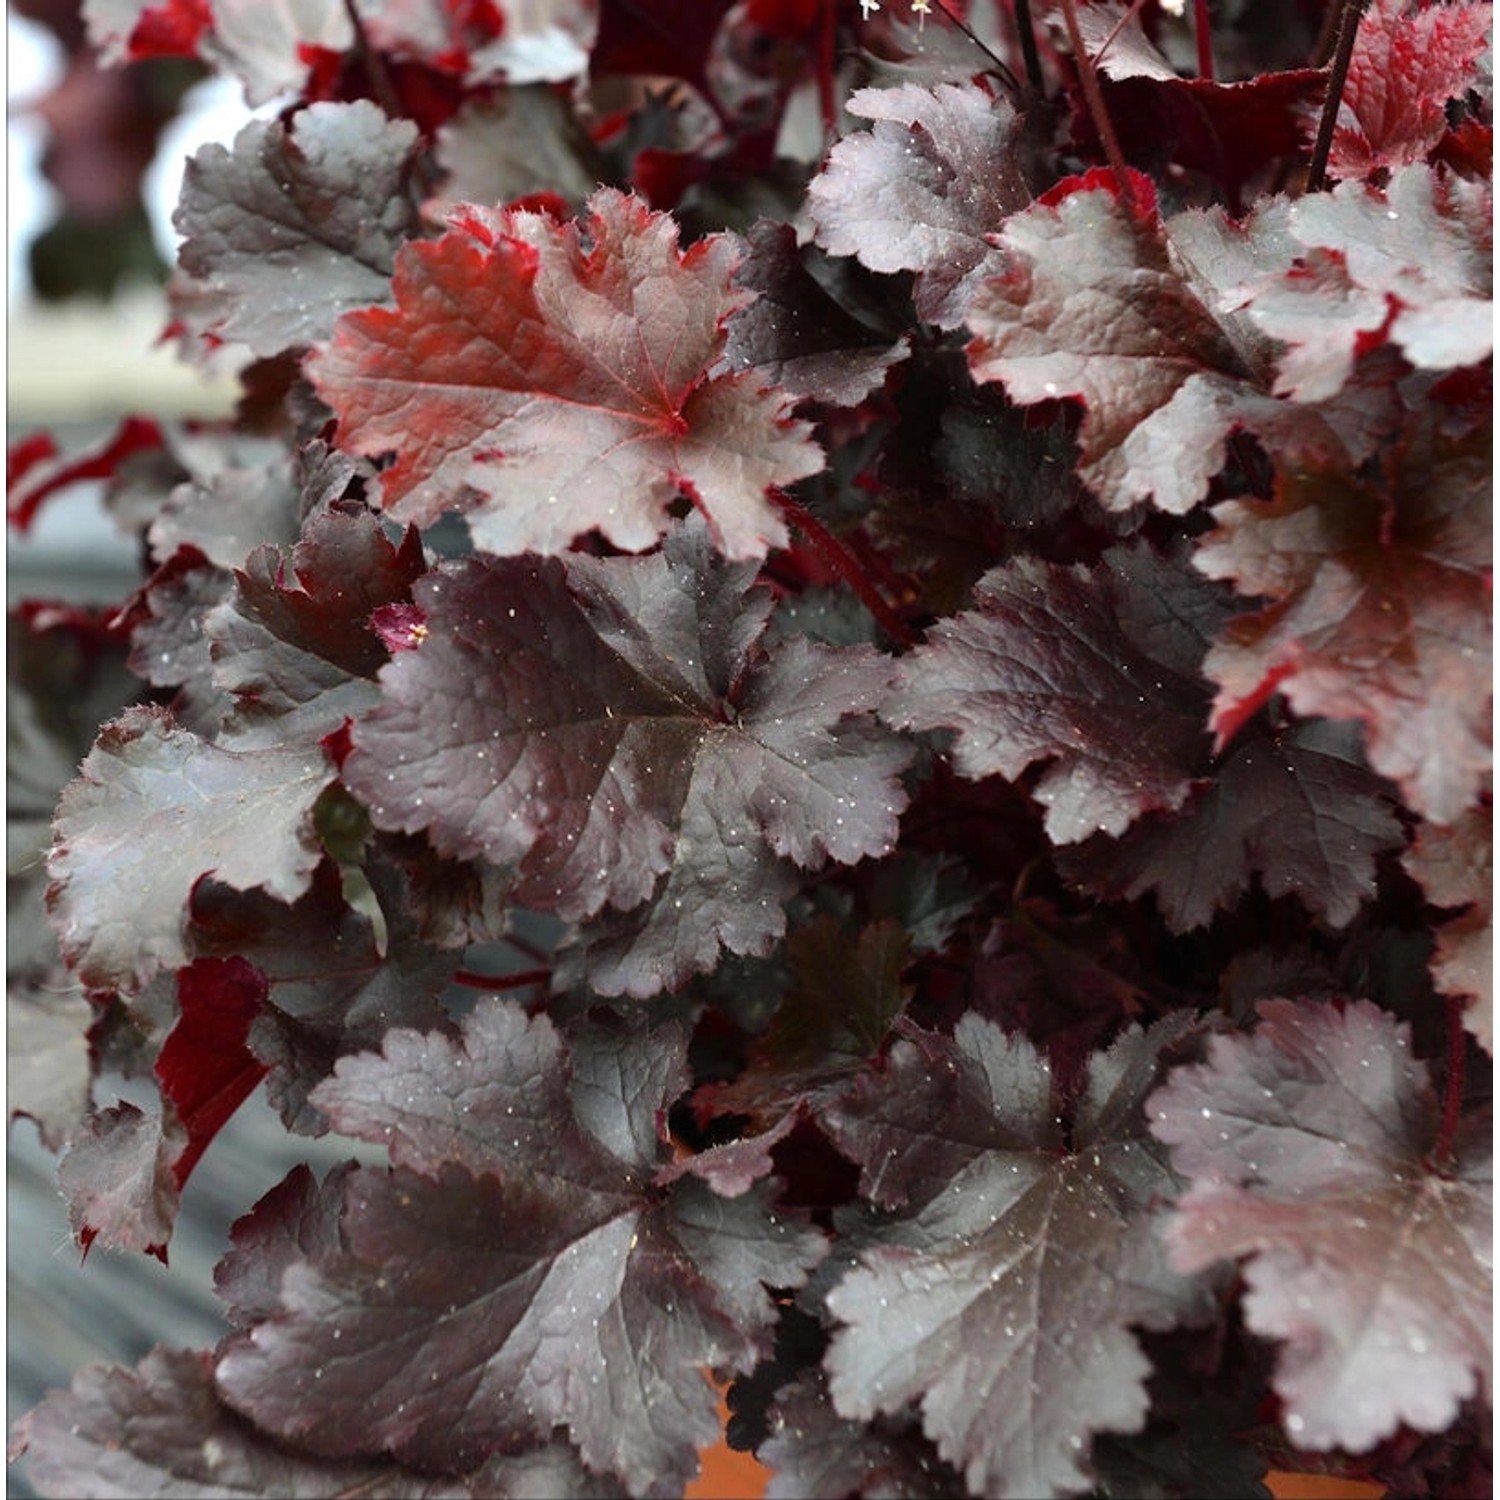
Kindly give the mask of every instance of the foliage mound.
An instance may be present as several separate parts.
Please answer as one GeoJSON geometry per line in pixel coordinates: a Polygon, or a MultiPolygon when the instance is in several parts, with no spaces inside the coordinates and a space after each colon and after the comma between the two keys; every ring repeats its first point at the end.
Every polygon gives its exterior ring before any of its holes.
{"type": "Polygon", "coordinates": [[[292,1134],[348,1138],[347,1166],[294,1172],[239,1219],[216,1275],[227,1324],[218,1347],[83,1373],[23,1419],[11,1442],[46,1495],[680,1495],[719,1428],[713,1379],[729,1383],[730,1437],[772,1469],[771,1496],[1248,1496],[1269,1466],[1371,1478],[1404,1496],[1489,1493],[1490,7],[1475,0],[1198,6],[794,0],[85,0],[88,32],[109,62],[192,57],[283,106],[187,163],[169,315],[185,358],[238,369],[244,396],[232,423],[130,422],[98,453],[32,436],[11,454],[10,521],[22,530],[60,488],[95,477],[144,561],[138,590],[106,612],[35,601],[10,615],[12,826],[47,853],[10,885],[13,928],[50,934],[11,948],[12,1102],[56,1149],[77,1240],[166,1257],[182,1187],[228,1117],[261,1084],[292,1134]]]}

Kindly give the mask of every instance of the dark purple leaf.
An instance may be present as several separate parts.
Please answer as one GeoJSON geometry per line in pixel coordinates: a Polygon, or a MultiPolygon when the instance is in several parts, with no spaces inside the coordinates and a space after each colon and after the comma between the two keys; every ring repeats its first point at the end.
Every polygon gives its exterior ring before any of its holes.
{"type": "Polygon", "coordinates": [[[1376,856],[1404,844],[1404,831],[1387,788],[1370,773],[1347,726],[1313,720],[1274,734],[1262,730],[1237,738],[1178,812],[1146,816],[1115,842],[1099,836],[1061,854],[1061,866],[1070,878],[1108,898],[1132,898],[1152,890],[1169,927],[1178,932],[1207,925],[1218,910],[1231,909],[1256,877],[1271,896],[1294,894],[1333,927],[1346,926],[1376,890],[1376,856]]]}
{"type": "Polygon", "coordinates": [[[902,728],[957,730],[952,760],[963,775],[976,778],[997,773],[1015,779],[1035,761],[1049,764],[1032,793],[1047,809],[1046,830],[1056,843],[1076,842],[1097,831],[1119,834],[1146,811],[1179,808],[1206,767],[1208,691],[1199,674],[1202,655],[1233,609],[1228,594],[1202,587],[1185,564],[1141,546],[1109,552],[1098,568],[1064,567],[1024,557],[986,574],[975,590],[979,609],[939,623],[898,668],[896,688],[882,706],[882,717],[902,728]]]}
{"type": "Polygon", "coordinates": [[[370,623],[376,610],[407,599],[411,583],[427,569],[419,538],[411,529],[398,548],[387,541],[377,521],[366,512],[329,509],[311,515],[289,557],[270,547],[255,550],[237,575],[234,594],[203,621],[216,687],[232,696],[236,705],[221,731],[224,744],[238,750],[295,743],[316,743],[379,699],[373,679],[388,653],[370,623]]]}
{"type": "Polygon", "coordinates": [[[1330,1004],[1276,1000],[1263,1002],[1256,1032],[1214,1037],[1207,1063],[1178,1069],[1149,1103],[1153,1132],[1171,1147],[1173,1164],[1192,1184],[1166,1234],[1175,1264],[1191,1273],[1222,1259],[1243,1259],[1245,1321],[1253,1331],[1281,1342],[1274,1384],[1284,1403],[1281,1423],[1300,1448],[1364,1451],[1403,1423],[1423,1431],[1440,1431],[1456,1418],[1461,1400],[1488,1397],[1491,1316],[1490,1229],[1492,1202],[1488,1122],[1462,1136],[1457,1159],[1440,1173],[1427,1160],[1435,1140],[1436,1112],[1426,1069],[1411,1056],[1407,1028],[1367,1001],[1330,1004]]]}
{"type": "Polygon", "coordinates": [[[234,1224],[229,1234],[233,1246],[215,1266],[214,1283],[235,1328],[247,1328],[274,1315],[278,1303],[282,1273],[299,1261],[346,1248],[340,1231],[348,1179],[357,1168],[353,1160],[328,1172],[320,1184],[307,1166],[297,1166],[234,1224]]]}
{"type": "Polygon", "coordinates": [[[854,1268],[830,1293],[827,1306],[842,1323],[825,1361],[835,1408],[846,1418],[862,1421],[919,1400],[924,1432],[976,1493],[1049,1494],[1086,1487],[1084,1458],[1093,1433],[1138,1431],[1146,1422],[1148,1361],[1130,1327],[1164,1329],[1202,1314],[1206,1287],[1172,1271],[1159,1244],[1155,1215],[1175,1196],[1173,1181],[1146,1134],[1141,1103],[1158,1076],[1161,1052],[1189,1029],[1180,1019],[1124,1034],[1108,1052],[1094,1056],[1066,1150],[1047,1066],[1030,1043],[969,1014],[950,1040],[933,1034],[894,1046],[886,1073],[867,1077],[826,1119],[841,1149],[860,1163],[865,1188],[886,1204],[911,1199],[906,1212],[872,1227],[854,1268]]]}
{"type": "Polygon", "coordinates": [[[750,570],[716,561],[702,526],[675,531],[664,552],[639,559],[469,562],[416,585],[429,634],[417,650],[400,653],[381,673],[383,703],[357,723],[344,777],[381,827],[425,832],[442,854],[517,867],[517,901],[576,920],[637,907],[623,941],[588,960],[591,982],[603,993],[647,994],[713,965],[720,951],[765,952],[784,926],[781,902],[792,888],[789,864],[851,863],[889,849],[904,796],[895,778],[909,751],[870,722],[889,670],[874,650],[822,648],[801,639],[758,650],[770,598],[749,590],[750,570]]]}
{"type": "Polygon", "coordinates": [[[418,132],[409,120],[390,120],[372,102],[316,103],[290,120],[253,121],[242,129],[231,147],[206,145],[187,163],[181,200],[173,221],[184,238],[178,261],[188,280],[178,297],[177,316],[199,338],[242,343],[261,358],[329,337],[342,312],[388,301],[396,250],[414,232],[416,214],[404,182],[418,132]]]}
{"type": "Polygon", "coordinates": [[[207,874],[241,891],[260,887],[281,900],[293,901],[307,888],[320,854],[311,827],[313,802],[334,777],[332,768],[317,748],[276,747],[241,756],[218,748],[177,727],[168,713],[140,707],[107,725],[59,804],[48,903],[63,954],[85,984],[99,988],[138,987],[161,967],[177,968],[189,959],[184,944],[188,900],[197,882],[207,874]]]}
{"type": "Polygon", "coordinates": [[[363,1170],[348,1179],[339,1251],[325,1247],[283,1275],[278,1311],[228,1348],[218,1371],[229,1400],[268,1427],[331,1455],[369,1444],[421,1462],[443,1461],[566,1424],[590,1467],[617,1473],[637,1494],[684,1482],[716,1428],[713,1396],[700,1367],[749,1367],[774,1314],[765,1286],[797,1286],[821,1251],[822,1238],[773,1208],[763,1188],[726,1200],[687,1178],[662,1195],[651,1184],[670,1152],[657,1123],[684,1082],[681,1034],[647,1032],[641,1024],[582,1030],[570,1050],[545,1017],[529,1021],[514,1004],[489,999],[466,1018],[461,1042],[402,1030],[387,1036],[384,1055],[345,1060],[314,1098],[341,1130],[388,1145],[399,1168],[392,1176],[363,1170]]]}
{"type": "Polygon", "coordinates": [[[990,237],[1031,200],[1018,163],[1019,119],[1011,105],[973,84],[943,84],[929,89],[910,84],[890,89],[864,89],[852,94],[845,105],[852,114],[875,122],[873,131],[848,135],[834,147],[821,174],[809,185],[808,200],[819,244],[834,255],[853,256],[874,272],[917,271],[914,295],[918,315],[947,329],[961,325],[976,286],[999,265],[990,237]]]}

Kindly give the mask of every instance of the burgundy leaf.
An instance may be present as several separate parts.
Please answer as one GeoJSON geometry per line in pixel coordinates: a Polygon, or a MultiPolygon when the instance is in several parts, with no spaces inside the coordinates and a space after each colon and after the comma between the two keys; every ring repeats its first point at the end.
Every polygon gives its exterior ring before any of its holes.
{"type": "Polygon", "coordinates": [[[214,1283],[235,1327],[246,1328],[269,1317],[276,1311],[282,1273],[302,1259],[345,1248],[340,1229],[348,1180],[357,1167],[352,1160],[330,1171],[320,1184],[307,1166],[297,1166],[230,1228],[232,1247],[215,1266],[214,1283]]]}
{"type": "Polygon", "coordinates": [[[915,306],[920,317],[948,329],[964,322],[968,304],[982,278],[999,267],[991,236],[1031,200],[1018,164],[1019,117],[1008,103],[973,84],[945,84],[929,89],[909,84],[890,89],[862,89],[845,103],[850,113],[876,122],[871,132],[848,135],[834,147],[822,172],[809,184],[808,199],[819,244],[835,255],[854,256],[872,271],[916,271],[915,306]]]}
{"type": "Polygon", "coordinates": [[[975,588],[979,609],[935,625],[926,643],[901,662],[895,690],[882,706],[883,717],[899,727],[957,730],[953,761],[965,776],[1000,774],[1015,780],[1034,761],[1050,763],[1032,793],[1047,809],[1047,832],[1056,843],[1075,842],[1097,831],[1117,834],[1148,810],[1179,808],[1206,767],[1208,690],[1198,674],[1202,655],[1233,608],[1227,595],[1196,585],[1187,566],[1140,547],[1110,551],[1099,568],[1057,566],[1025,557],[987,574],[975,588]]]}
{"type": "Polygon", "coordinates": [[[239,892],[210,878],[199,883],[192,896],[188,945],[196,955],[241,956],[258,967],[269,982],[269,999],[249,1035],[250,1046],[258,1061],[271,1067],[267,1093],[291,1130],[317,1136],[329,1129],[326,1117],[307,1101],[309,1093],[331,1073],[338,1058],[378,1044],[391,1026],[438,1026],[445,1015],[437,1000],[457,966],[454,955],[426,944],[414,930],[406,883],[373,859],[364,868],[376,894],[376,910],[385,930],[380,941],[370,916],[347,904],[338,868],[329,860],[319,865],[307,892],[290,905],[258,890],[239,892]]]}
{"type": "Polygon", "coordinates": [[[375,105],[362,101],[353,104],[315,103],[285,124],[278,120],[248,123],[228,151],[215,143],[204,147],[187,163],[182,197],[173,222],[184,237],[178,261],[188,280],[178,293],[175,315],[194,335],[213,341],[238,341],[263,358],[331,336],[337,318],[345,311],[387,301],[396,251],[415,229],[415,212],[405,188],[407,165],[418,134],[410,121],[389,121],[375,105]]]}
{"type": "Polygon", "coordinates": [[[1282,1342],[1273,1384],[1285,1403],[1281,1422],[1298,1448],[1364,1451],[1403,1423],[1427,1432],[1444,1429],[1471,1395],[1488,1399],[1491,1311],[1489,1126],[1465,1135],[1453,1168],[1439,1173],[1426,1160],[1435,1140],[1436,1114],[1426,1069],[1410,1055],[1407,1028],[1366,1000],[1336,1005],[1273,999],[1262,1003],[1256,1032],[1213,1038],[1207,1063],[1178,1069],[1149,1103],[1153,1132],[1172,1148],[1173,1165],[1192,1182],[1167,1233],[1174,1263],[1190,1272],[1224,1258],[1245,1258],[1244,1314],[1251,1330],[1282,1342]]]}
{"type": "Polygon", "coordinates": [[[180,1018],[163,1044],[155,1068],[164,1098],[170,1101],[186,1135],[186,1143],[171,1165],[180,1190],[209,1144],[264,1076],[267,1068],[253,1056],[247,1044],[250,1027],[268,994],[264,975],[241,958],[203,958],[180,970],[177,979],[180,1018]]]}
{"type": "Polygon", "coordinates": [[[869,1076],[828,1119],[842,1150],[854,1157],[883,1201],[893,1201],[892,1168],[914,1204],[905,1214],[875,1226],[855,1268],[829,1294],[828,1307],[842,1323],[825,1361],[835,1408],[856,1421],[920,1402],[923,1430],[976,1494],[1049,1494],[1085,1488],[1084,1454],[1095,1432],[1140,1430],[1149,1405],[1144,1385],[1150,1366],[1129,1327],[1166,1328],[1203,1312],[1205,1286],[1172,1272],[1158,1243],[1153,1211],[1174,1196],[1172,1179],[1147,1138],[1140,1104],[1159,1072],[1161,1050],[1187,1029],[1177,1020],[1124,1034],[1108,1053],[1095,1055],[1074,1126],[1073,1151],[1064,1150],[1046,1065],[1026,1039],[1008,1036],[972,1014],[961,1020],[952,1041],[936,1036],[896,1044],[885,1076],[869,1076]]]}
{"type": "Polygon", "coordinates": [[[998,237],[1006,267],[977,290],[966,321],[975,334],[968,353],[976,380],[1001,380],[1012,399],[1024,405],[1073,396],[1084,402],[1079,473],[1107,506],[1121,509],[1148,497],[1168,513],[1183,513],[1199,500],[1223,462],[1225,436],[1238,419],[1233,404],[1248,370],[1236,348],[1173,261],[1146,179],[1136,182],[1146,207],[1125,207],[1105,173],[1071,180],[1005,224],[998,237]]]}
{"type": "Polygon", "coordinates": [[[52,881],[47,900],[63,954],[85,984],[97,988],[138,987],[161,967],[176,968],[188,961],[184,940],[188,900],[196,883],[207,874],[239,890],[262,887],[282,900],[294,900],[306,889],[319,856],[311,825],[312,805],[334,774],[319,750],[293,746],[270,748],[246,756],[224,751],[181,729],[160,709],[138,708],[105,726],[75,781],[63,792],[48,866],[52,881]]]}
{"type": "Polygon", "coordinates": [[[101,1500],[132,1500],[143,1495],[191,1495],[206,1500],[308,1500],[355,1494],[374,1500],[482,1500],[487,1497],[545,1493],[556,1497],[615,1496],[623,1492],[585,1472],[564,1445],[490,1458],[469,1475],[446,1478],[419,1474],[381,1460],[328,1461],[291,1451],[248,1425],[222,1404],[214,1391],[210,1355],[156,1348],[133,1370],[90,1366],[77,1377],[70,1392],[55,1392],[20,1422],[10,1455],[28,1454],[30,1477],[44,1495],[87,1494],[101,1500]],[[539,1479],[546,1488],[529,1487],[539,1479]]]}
{"type": "Polygon", "coordinates": [[[805,429],[785,416],[786,396],[760,389],[750,374],[711,374],[724,349],[723,321],[744,299],[729,284],[738,253],[729,237],[711,237],[680,253],[674,220],[612,190],[591,198],[587,250],[576,227],[529,213],[460,208],[441,240],[407,246],[397,259],[394,309],[348,313],[311,370],[318,392],[338,413],[340,444],[355,454],[397,454],[382,480],[382,500],[396,518],[426,524],[460,501],[477,546],[496,553],[559,552],[592,527],[627,551],[649,547],[665,529],[672,500],[686,493],[709,520],[717,544],[731,557],[755,557],[786,541],[786,530],[765,492],[820,470],[824,460],[805,429]]]}
{"type": "Polygon", "coordinates": [[[418,650],[400,653],[381,673],[383,703],[357,723],[344,777],[381,827],[426,832],[441,853],[517,867],[517,900],[574,919],[643,906],[622,957],[592,967],[593,983],[605,993],[647,994],[713,965],[720,949],[763,953],[784,927],[780,901],[790,891],[787,861],[814,869],[830,858],[846,864],[889,849],[904,796],[895,778],[909,751],[869,722],[887,676],[886,662],[869,649],[819,647],[800,639],[760,651],[769,598],[749,589],[749,569],[716,561],[702,526],[676,530],[662,553],[639,559],[470,562],[418,583],[415,593],[430,632],[418,650]]]}
{"type": "Polygon", "coordinates": [[[1242,594],[1268,596],[1272,603],[1231,623],[1204,663],[1218,687],[1213,723],[1222,740],[1249,706],[1278,690],[1298,713],[1362,721],[1372,766],[1400,784],[1410,806],[1439,823],[1459,817],[1477,794],[1489,766],[1489,658],[1490,464],[1487,435],[1456,442],[1434,435],[1426,422],[1412,421],[1392,458],[1389,479],[1363,480],[1343,471],[1302,467],[1280,474],[1271,503],[1229,501],[1214,510],[1220,527],[1198,545],[1197,565],[1212,577],[1232,579],[1242,594]]]}
{"type": "Polygon", "coordinates": [[[419,537],[411,528],[397,549],[368,512],[327,509],[312,515],[288,558],[271,546],[255,550],[237,574],[234,594],[203,621],[217,688],[233,696],[235,707],[220,731],[221,743],[238,750],[295,743],[315,743],[379,700],[373,679],[388,655],[371,622],[375,611],[405,602],[412,582],[427,569],[419,537]]]}
{"type": "Polygon", "coordinates": [[[765,1190],[723,1200],[690,1178],[662,1193],[651,1184],[669,1152],[654,1123],[684,1083],[682,1039],[633,1027],[579,1031],[571,1049],[544,1017],[530,1020],[508,1001],[486,1000],[464,1022],[462,1043],[405,1031],[388,1036],[383,1056],[346,1060],[315,1098],[343,1130],[389,1145],[399,1167],[393,1176],[361,1169],[348,1179],[339,1250],[324,1245],[282,1275],[278,1311],[226,1348],[217,1376],[228,1399],[266,1426],[326,1454],[348,1453],[365,1444],[430,1463],[566,1425],[591,1468],[617,1473],[636,1494],[684,1483],[717,1427],[712,1390],[698,1372],[704,1366],[748,1368],[774,1314],[764,1286],[799,1286],[822,1247],[821,1237],[772,1209],[765,1190]]]}
{"type": "Polygon", "coordinates": [[[1295,894],[1331,926],[1346,926],[1376,891],[1376,856],[1404,844],[1404,831],[1387,788],[1371,774],[1346,726],[1316,720],[1273,734],[1262,731],[1236,740],[1179,811],[1142,818],[1115,843],[1100,836],[1062,853],[1060,863],[1071,879],[1107,898],[1132,898],[1153,890],[1168,927],[1180,932],[1207,925],[1219,910],[1231,910],[1256,877],[1271,896],[1295,894]]]}

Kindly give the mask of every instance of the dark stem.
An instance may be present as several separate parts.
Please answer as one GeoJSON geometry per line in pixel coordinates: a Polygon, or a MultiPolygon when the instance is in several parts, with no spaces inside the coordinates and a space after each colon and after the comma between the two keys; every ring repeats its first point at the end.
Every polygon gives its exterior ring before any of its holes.
{"type": "Polygon", "coordinates": [[[1194,26],[1199,77],[1208,81],[1214,81],[1214,70],[1211,29],[1208,8],[1208,0],[1194,0],[1194,26]]]}
{"type": "Polygon", "coordinates": [[[800,531],[825,563],[852,588],[893,642],[905,649],[916,644],[916,637],[890,606],[870,579],[854,553],[799,504],[779,490],[771,490],[771,498],[785,518],[800,531]]]}
{"type": "Polygon", "coordinates": [[[550,983],[553,972],[545,967],[495,976],[488,976],[460,969],[451,976],[451,982],[466,987],[490,991],[502,991],[550,983]]]}
{"type": "Polygon", "coordinates": [[[1306,183],[1306,192],[1318,192],[1324,189],[1328,162],[1340,103],[1349,67],[1364,0],[1342,0],[1339,15],[1339,28],[1336,40],[1329,81],[1306,183]]]}
{"type": "Polygon", "coordinates": [[[1133,211],[1137,206],[1131,178],[1103,98],[1096,71],[1086,51],[1077,19],[1075,0],[1062,0],[1062,11],[1080,84],[1110,167],[1115,176],[1122,201],[1133,211]]]}
{"type": "Polygon", "coordinates": [[[821,112],[825,131],[831,139],[837,132],[838,118],[835,91],[837,6],[829,4],[824,7],[819,37],[819,57],[817,71],[817,82],[821,112]]]}
{"type": "MultiPolygon", "coordinates": [[[[406,119],[407,113],[395,88],[383,57],[370,40],[354,0],[341,0],[354,34],[356,51],[364,65],[374,98],[391,120],[406,119]]],[[[429,197],[436,188],[436,179],[424,153],[419,152],[413,160],[412,175],[422,197],[429,197]]]]}
{"type": "Polygon", "coordinates": [[[1466,1039],[1463,1017],[1466,1002],[1463,996],[1445,995],[1446,1057],[1442,1114],[1432,1160],[1437,1170],[1441,1172],[1451,1165],[1454,1140],[1459,1126],[1464,1082],[1466,1039]]]}
{"type": "Polygon", "coordinates": [[[967,24],[963,19],[953,12],[943,0],[934,0],[937,9],[970,40],[972,44],[991,60],[1003,83],[1014,99],[1021,98],[1021,88],[1019,82],[1006,64],[967,24]]]}
{"type": "Polygon", "coordinates": [[[1028,82],[1034,93],[1040,96],[1043,90],[1043,77],[1031,14],[1029,0],[1014,0],[1014,14],[1028,82]]]}

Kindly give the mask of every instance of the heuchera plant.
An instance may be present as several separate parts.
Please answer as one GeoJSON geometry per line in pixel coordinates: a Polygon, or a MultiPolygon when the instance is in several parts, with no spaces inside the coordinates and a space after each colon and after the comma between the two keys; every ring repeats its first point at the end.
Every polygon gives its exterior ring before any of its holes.
{"type": "Polygon", "coordinates": [[[188,359],[231,361],[245,392],[232,424],[129,422],[102,451],[67,454],[39,435],[12,452],[10,521],[21,529],[58,488],[93,475],[146,562],[138,591],[109,612],[35,602],[11,613],[12,820],[52,823],[45,877],[12,888],[13,935],[44,900],[54,940],[12,943],[12,1050],[28,1063],[13,1105],[55,1146],[78,1240],[166,1256],[181,1188],[227,1118],[262,1083],[290,1133],[350,1137],[365,1153],[322,1178],[298,1169],[238,1220],[216,1275],[229,1329],[216,1348],[83,1373],[22,1420],[11,1442],[47,1495],[680,1495],[719,1430],[717,1381],[775,1496],[1251,1496],[1269,1467],[1372,1478],[1402,1496],[1490,1493],[1490,5],[1306,0],[1206,6],[797,0],[85,0],[90,35],[111,60],[188,55],[239,75],[252,102],[288,102],[187,163],[170,326],[188,359]],[[156,1108],[95,1096],[120,1072],[155,1085],[156,1108]]]}

